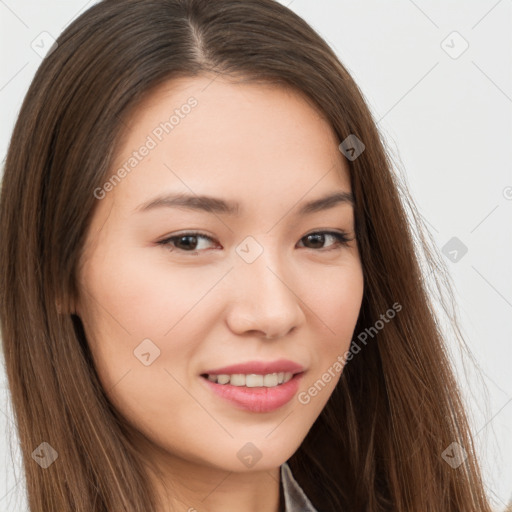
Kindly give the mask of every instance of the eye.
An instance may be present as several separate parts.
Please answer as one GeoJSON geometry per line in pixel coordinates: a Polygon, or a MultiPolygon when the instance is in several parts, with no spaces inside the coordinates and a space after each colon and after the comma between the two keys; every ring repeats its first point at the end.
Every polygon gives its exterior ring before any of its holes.
{"type": "Polygon", "coordinates": [[[307,247],[315,249],[322,248],[326,240],[333,239],[336,241],[328,247],[330,248],[322,250],[332,250],[340,247],[341,246],[347,246],[348,244],[354,238],[349,238],[346,232],[324,231],[318,231],[309,234],[303,237],[300,241],[306,240],[314,246],[312,247],[307,247]]]}
{"type": "Polygon", "coordinates": [[[197,256],[199,249],[204,249],[199,242],[200,239],[207,240],[213,242],[213,239],[204,233],[196,232],[187,232],[182,234],[170,237],[164,240],[158,242],[159,245],[163,245],[171,251],[173,251],[177,249],[184,252],[189,252],[197,256]]]}
{"type": "MultiPolygon", "coordinates": [[[[173,252],[177,250],[183,252],[187,252],[193,255],[198,255],[200,251],[206,249],[205,244],[201,244],[199,240],[204,240],[208,242],[215,242],[212,238],[204,233],[196,232],[188,232],[173,236],[157,242],[157,244],[163,246],[173,252]]],[[[300,239],[300,242],[305,241],[314,247],[305,247],[312,249],[321,249],[325,251],[333,250],[347,245],[354,238],[349,238],[346,232],[326,231],[318,231],[309,234],[300,239]],[[329,244],[328,249],[322,248],[327,240],[334,240],[334,243],[329,244]]]]}

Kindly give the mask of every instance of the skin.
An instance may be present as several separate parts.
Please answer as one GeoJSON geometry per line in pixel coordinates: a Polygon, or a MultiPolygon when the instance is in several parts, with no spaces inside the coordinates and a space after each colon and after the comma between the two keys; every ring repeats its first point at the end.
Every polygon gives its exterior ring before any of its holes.
{"type": "Polygon", "coordinates": [[[79,273],[80,295],[75,302],[76,313],[81,317],[100,381],[113,405],[141,437],[134,441],[148,463],[161,470],[162,484],[155,479],[161,512],[170,510],[215,512],[279,510],[279,467],[297,450],[326,403],[340,377],[340,372],[305,406],[296,397],[274,412],[258,413],[241,410],[210,392],[199,375],[209,369],[252,360],[269,361],[284,358],[303,364],[305,371],[298,393],[306,391],[349,348],[363,297],[363,274],[355,235],[352,204],[346,202],[300,217],[295,213],[305,202],[339,190],[351,193],[348,165],[338,148],[340,140],[312,103],[301,94],[282,86],[242,83],[204,76],[171,80],[152,92],[130,117],[112,169],[113,174],[170,114],[194,96],[199,104],[118,184],[97,203],[81,259],[79,273]],[[239,216],[166,207],[139,212],[136,207],[165,192],[205,194],[241,203],[239,216]],[[147,367],[133,353],[147,337],[160,349],[160,355],[147,367]],[[264,250],[250,265],[235,250],[250,235],[264,250]],[[249,441],[258,448],[262,458],[249,469],[236,454],[249,441]],[[164,247],[156,242],[193,230],[205,232],[213,241],[200,237],[164,247]],[[308,233],[329,230],[344,232],[353,240],[344,245],[329,235],[312,240],[308,233]]]}

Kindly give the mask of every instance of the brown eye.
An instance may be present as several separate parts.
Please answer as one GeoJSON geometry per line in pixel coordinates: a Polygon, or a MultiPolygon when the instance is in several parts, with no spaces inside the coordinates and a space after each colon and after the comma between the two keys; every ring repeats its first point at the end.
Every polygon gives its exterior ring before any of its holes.
{"type": "Polygon", "coordinates": [[[302,238],[301,241],[303,240],[310,245],[308,248],[317,249],[324,249],[324,245],[326,241],[334,239],[335,240],[334,244],[329,244],[327,250],[338,248],[340,246],[346,246],[351,239],[347,235],[346,233],[325,231],[326,232],[317,232],[311,233],[302,238]]]}
{"type": "Polygon", "coordinates": [[[171,251],[178,250],[184,252],[196,253],[200,250],[204,250],[204,247],[197,247],[201,245],[199,240],[207,240],[213,242],[212,238],[202,233],[191,232],[189,233],[184,233],[179,235],[173,236],[159,242],[157,244],[164,246],[171,251]]]}

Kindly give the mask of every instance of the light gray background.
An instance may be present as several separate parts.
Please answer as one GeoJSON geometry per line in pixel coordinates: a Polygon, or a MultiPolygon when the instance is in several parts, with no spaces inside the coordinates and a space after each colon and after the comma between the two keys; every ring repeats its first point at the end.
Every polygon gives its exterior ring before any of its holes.
{"type": "MultiPolygon", "coordinates": [[[[512,494],[512,274],[510,267],[512,248],[512,72],[512,0],[461,1],[366,0],[358,2],[343,0],[281,0],[307,21],[329,42],[363,91],[383,136],[395,153],[395,159],[404,171],[413,197],[440,251],[452,237],[457,237],[469,251],[456,262],[445,259],[454,281],[463,331],[470,347],[481,368],[489,394],[487,400],[472,373],[465,374],[457,361],[458,375],[470,406],[477,447],[481,454],[488,491],[496,511],[503,511],[512,494]]],[[[53,1],[0,0],[0,30],[1,52],[0,81],[0,159],[4,159],[10,135],[22,100],[41,59],[32,46],[43,50],[49,39],[44,31],[56,38],[70,21],[95,2],[80,0],[53,1]]],[[[3,371],[0,367],[0,509],[10,512],[26,510],[19,456],[3,371]]]]}

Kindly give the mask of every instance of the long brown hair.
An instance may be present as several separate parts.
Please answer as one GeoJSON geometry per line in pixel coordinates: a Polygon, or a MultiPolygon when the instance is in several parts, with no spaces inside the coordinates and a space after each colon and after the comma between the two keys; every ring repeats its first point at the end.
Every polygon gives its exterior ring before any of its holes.
{"type": "Polygon", "coordinates": [[[9,145],[2,186],[0,210],[0,315],[7,374],[22,454],[31,511],[154,511],[155,497],[139,455],[133,448],[122,419],[108,401],[98,379],[79,317],[65,311],[80,291],[76,279],[77,265],[97,199],[93,193],[112,173],[111,166],[126,117],[154,87],[175,77],[209,73],[242,77],[246,81],[282,84],[303,92],[326,117],[341,142],[353,133],[366,147],[357,159],[348,159],[355,209],[356,232],[365,279],[364,298],[354,334],[365,332],[395,303],[402,308],[346,365],[334,393],[289,464],[296,478],[319,511],[490,512],[462,399],[456,383],[420,263],[419,246],[432,270],[442,278],[442,266],[422,235],[416,241],[407,212],[408,196],[394,172],[392,163],[360,90],[328,45],[305,21],[274,0],[107,0],[94,5],[71,24],[57,40],[57,47],[43,60],[25,98],[9,145]],[[31,453],[44,441],[59,453],[57,461],[45,469],[35,464],[31,453]],[[442,458],[443,451],[455,442],[466,450],[467,458],[455,468],[442,458]]]}

